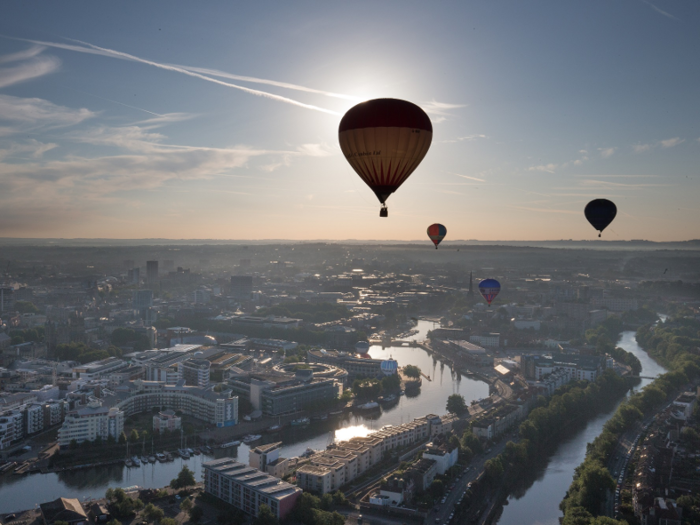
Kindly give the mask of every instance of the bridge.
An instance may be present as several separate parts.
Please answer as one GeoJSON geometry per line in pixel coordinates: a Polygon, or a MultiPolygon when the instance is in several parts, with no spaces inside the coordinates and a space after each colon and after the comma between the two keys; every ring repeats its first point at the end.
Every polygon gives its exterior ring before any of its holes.
{"type": "Polygon", "coordinates": [[[630,375],[625,377],[628,377],[633,378],[646,379],[653,380],[657,378],[659,376],[650,377],[652,376],[644,376],[632,375],[630,375]]]}

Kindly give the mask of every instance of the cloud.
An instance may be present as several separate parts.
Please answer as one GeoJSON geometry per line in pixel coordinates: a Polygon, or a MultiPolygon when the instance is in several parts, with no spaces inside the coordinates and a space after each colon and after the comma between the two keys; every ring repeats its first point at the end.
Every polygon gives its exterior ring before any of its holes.
{"type": "Polygon", "coordinates": [[[611,157],[615,152],[617,148],[615,147],[610,147],[606,148],[598,148],[598,151],[600,151],[601,157],[606,159],[611,157]]]}
{"type": "Polygon", "coordinates": [[[318,157],[325,157],[333,155],[334,151],[324,144],[304,144],[296,148],[298,152],[305,156],[318,157]]]}
{"type": "Polygon", "coordinates": [[[16,61],[25,60],[32,58],[36,56],[47,48],[43,46],[35,45],[25,50],[18,52],[1,56],[0,57],[0,64],[5,63],[16,61]]]}
{"type": "Polygon", "coordinates": [[[75,125],[96,116],[96,113],[84,108],[74,109],[56,105],[43,99],[35,98],[23,98],[0,94],[0,122],[9,122],[0,126],[0,136],[4,136],[31,131],[59,128],[75,125]]]}
{"type": "Polygon", "coordinates": [[[22,157],[28,154],[33,158],[37,159],[42,157],[44,153],[58,147],[57,144],[51,143],[43,143],[33,139],[31,139],[23,143],[11,143],[6,149],[0,149],[0,161],[12,157],[22,157]]]}
{"type": "Polygon", "coordinates": [[[668,184],[644,183],[625,183],[589,179],[581,181],[581,185],[590,187],[595,186],[609,188],[613,188],[638,189],[654,187],[661,187],[668,186],[668,184]]]}
{"type": "Polygon", "coordinates": [[[6,87],[49,74],[57,70],[60,67],[61,61],[55,57],[35,57],[17,66],[0,68],[0,88],[6,87]]]}
{"type": "Polygon", "coordinates": [[[485,182],[485,179],[477,178],[478,177],[469,176],[455,173],[451,173],[456,176],[470,180],[481,182],[485,182]]]}
{"type": "Polygon", "coordinates": [[[528,171],[537,171],[551,173],[553,174],[555,171],[559,166],[558,164],[551,163],[544,165],[532,166],[528,168],[528,171]]]}
{"type": "Polygon", "coordinates": [[[453,139],[443,140],[438,142],[445,143],[469,142],[479,139],[484,139],[489,138],[483,134],[473,134],[453,139]]]}
{"type": "Polygon", "coordinates": [[[685,139],[680,139],[679,137],[676,137],[668,139],[664,140],[661,140],[660,143],[663,148],[670,148],[682,143],[685,142],[685,139]]]}
{"type": "Polygon", "coordinates": [[[678,21],[679,21],[679,19],[673,15],[667,12],[662,10],[647,0],[639,0],[643,3],[647,5],[657,12],[668,18],[678,21]]]}
{"type": "Polygon", "coordinates": [[[467,106],[463,104],[455,104],[439,102],[433,99],[432,101],[426,102],[421,103],[422,109],[428,113],[436,114],[441,115],[445,115],[449,114],[449,110],[457,109],[462,108],[467,106]]]}
{"type": "Polygon", "coordinates": [[[181,67],[169,65],[145,59],[126,53],[106,48],[103,48],[92,44],[80,41],[75,41],[83,45],[66,44],[25,39],[18,39],[40,45],[83,53],[93,54],[117,59],[137,62],[161,69],[179,73],[258,96],[301,107],[334,115],[339,115],[337,112],[313,105],[303,103],[299,101],[267,92],[253,89],[222,81],[181,67]]]}
{"type": "Polygon", "coordinates": [[[635,153],[642,153],[648,151],[654,147],[652,144],[638,144],[632,146],[635,153]]]}
{"type": "Polygon", "coordinates": [[[206,75],[234,80],[270,85],[287,89],[295,90],[309,93],[320,94],[328,97],[337,98],[354,101],[361,101],[362,99],[358,97],[316,89],[285,82],[233,74],[213,69],[196,67],[181,65],[173,65],[176,67],[189,71],[199,73],[206,75]]]}

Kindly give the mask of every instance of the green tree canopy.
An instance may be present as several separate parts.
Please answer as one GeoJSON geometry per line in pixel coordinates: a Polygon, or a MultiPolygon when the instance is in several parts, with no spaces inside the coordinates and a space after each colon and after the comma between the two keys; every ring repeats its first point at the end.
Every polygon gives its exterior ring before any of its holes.
{"type": "Polygon", "coordinates": [[[458,394],[453,394],[448,397],[447,401],[446,406],[447,411],[453,414],[462,414],[468,409],[465,399],[462,395],[458,394]]]}
{"type": "Polygon", "coordinates": [[[412,365],[408,364],[410,365],[406,365],[403,369],[403,374],[408,377],[413,378],[419,378],[421,375],[421,370],[418,366],[412,365]]]}
{"type": "Polygon", "coordinates": [[[196,481],[195,480],[194,474],[187,466],[183,466],[182,470],[180,472],[177,477],[170,482],[170,487],[176,489],[184,488],[190,486],[195,485],[196,481]]]}

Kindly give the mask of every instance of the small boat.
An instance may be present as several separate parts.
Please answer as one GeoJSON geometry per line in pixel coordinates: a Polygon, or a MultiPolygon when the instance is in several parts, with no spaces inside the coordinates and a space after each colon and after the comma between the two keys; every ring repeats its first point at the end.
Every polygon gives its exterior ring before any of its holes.
{"type": "Polygon", "coordinates": [[[189,459],[190,457],[190,455],[187,449],[179,449],[178,452],[181,457],[185,459],[189,459]]]}
{"type": "Polygon", "coordinates": [[[283,426],[279,424],[277,424],[267,428],[265,431],[267,433],[275,433],[280,431],[281,429],[282,431],[283,426]]]}
{"type": "Polygon", "coordinates": [[[395,395],[391,394],[387,396],[383,396],[379,397],[378,401],[381,403],[390,403],[395,401],[399,398],[395,395]]]}
{"type": "Polygon", "coordinates": [[[155,463],[156,461],[156,457],[153,455],[152,455],[148,457],[149,462],[151,463],[155,463]]]}
{"type": "Polygon", "coordinates": [[[379,408],[379,403],[373,401],[360,405],[356,406],[360,410],[366,411],[373,410],[379,408]]]}
{"type": "Polygon", "coordinates": [[[300,418],[292,420],[291,425],[294,426],[302,426],[307,425],[310,423],[310,419],[307,417],[302,417],[304,418],[300,418]]]}
{"type": "Polygon", "coordinates": [[[136,456],[134,456],[130,459],[132,459],[132,463],[137,467],[140,467],[140,461],[138,457],[136,456]]]}
{"type": "Polygon", "coordinates": [[[192,449],[195,455],[199,455],[201,454],[201,450],[199,448],[195,447],[196,448],[192,449]]]}
{"type": "Polygon", "coordinates": [[[258,440],[263,436],[259,435],[249,434],[251,435],[248,435],[243,438],[243,442],[244,444],[248,444],[258,440]]]}
{"type": "Polygon", "coordinates": [[[185,449],[190,455],[190,456],[195,454],[194,450],[191,448],[187,448],[185,449]]]}
{"type": "Polygon", "coordinates": [[[338,416],[343,414],[343,409],[329,412],[329,415],[332,416],[338,416]]]}
{"type": "Polygon", "coordinates": [[[165,454],[166,458],[166,461],[170,462],[175,460],[172,454],[168,452],[168,453],[165,454]]]}
{"type": "Polygon", "coordinates": [[[202,445],[201,449],[204,454],[211,454],[212,452],[212,448],[207,445],[203,446],[202,445]]]}
{"type": "Polygon", "coordinates": [[[144,455],[145,456],[141,456],[140,460],[144,465],[149,463],[149,461],[148,457],[144,455]]]}
{"type": "Polygon", "coordinates": [[[226,448],[238,446],[241,444],[241,441],[237,440],[233,440],[235,441],[228,442],[221,445],[220,444],[220,448],[226,448]]]}
{"type": "Polygon", "coordinates": [[[128,467],[133,467],[134,465],[133,461],[130,459],[126,459],[125,461],[125,465],[128,467]]]}
{"type": "Polygon", "coordinates": [[[156,457],[159,462],[165,462],[166,460],[166,455],[162,453],[158,453],[157,452],[156,457]]]}
{"type": "Polygon", "coordinates": [[[317,453],[318,451],[311,448],[308,448],[299,456],[304,458],[309,457],[317,453]]]}
{"type": "Polygon", "coordinates": [[[314,416],[311,418],[312,420],[323,421],[328,419],[328,415],[326,414],[325,414],[318,416],[314,416]]]}

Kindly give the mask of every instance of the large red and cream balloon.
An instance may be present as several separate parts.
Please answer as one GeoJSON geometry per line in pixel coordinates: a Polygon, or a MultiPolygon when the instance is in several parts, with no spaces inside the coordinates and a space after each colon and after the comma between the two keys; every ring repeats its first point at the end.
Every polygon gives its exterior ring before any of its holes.
{"type": "Polygon", "coordinates": [[[411,102],[395,99],[375,99],[358,104],[349,110],[342,118],[339,127],[339,139],[341,150],[352,167],[362,179],[374,192],[382,205],[380,216],[387,217],[386,200],[411,174],[424,158],[430,146],[432,138],[432,124],[427,114],[419,107],[411,102]]]}

